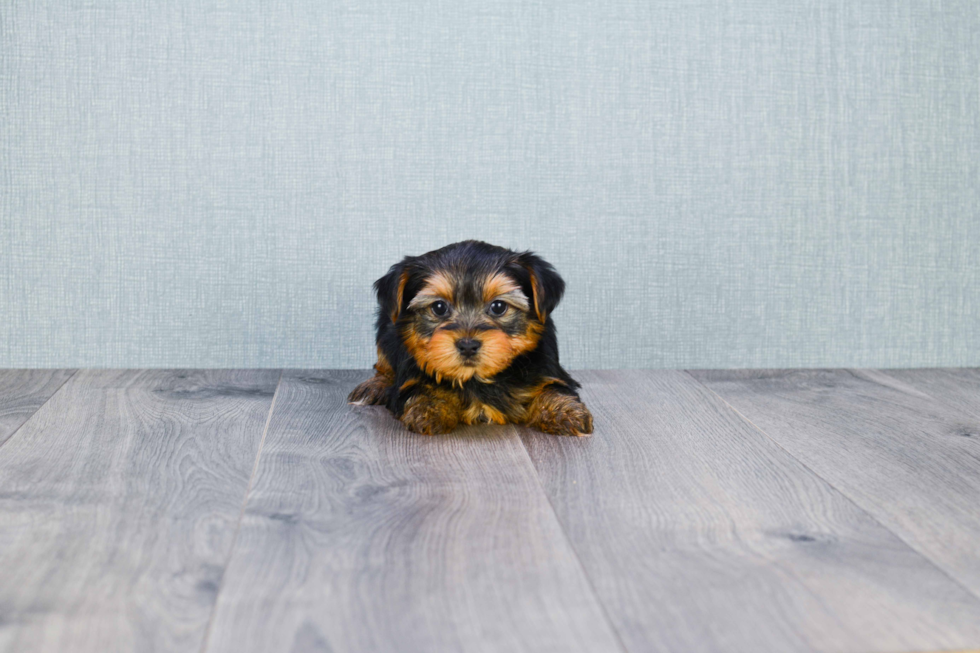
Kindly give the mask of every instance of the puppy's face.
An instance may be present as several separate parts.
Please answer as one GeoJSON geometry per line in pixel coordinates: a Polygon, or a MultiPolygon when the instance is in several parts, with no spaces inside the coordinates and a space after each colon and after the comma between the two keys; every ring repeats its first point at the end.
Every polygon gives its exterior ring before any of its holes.
{"type": "Polygon", "coordinates": [[[461,383],[475,376],[478,380],[488,380],[511,364],[513,358],[536,347],[543,325],[531,314],[532,308],[529,299],[516,280],[503,270],[471,275],[451,270],[433,270],[424,280],[421,288],[408,304],[409,316],[401,330],[403,341],[422,369],[440,381],[442,377],[461,383]]]}
{"type": "Polygon", "coordinates": [[[548,315],[559,302],[564,289],[564,283],[552,266],[530,252],[519,253],[477,241],[465,241],[416,257],[407,257],[375,283],[379,301],[379,325],[391,320],[400,339],[419,367],[440,382],[445,379],[460,385],[472,378],[489,382],[494,375],[509,367],[515,358],[535,348],[544,332],[548,315]]]}

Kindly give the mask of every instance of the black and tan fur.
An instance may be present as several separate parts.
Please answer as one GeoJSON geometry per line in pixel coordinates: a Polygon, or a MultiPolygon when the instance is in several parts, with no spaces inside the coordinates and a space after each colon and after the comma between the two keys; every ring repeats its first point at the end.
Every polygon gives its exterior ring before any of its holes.
{"type": "Polygon", "coordinates": [[[412,431],[427,434],[446,433],[460,424],[503,423],[524,424],[547,433],[583,436],[592,433],[592,416],[577,394],[580,385],[560,366],[555,326],[550,316],[564,293],[564,282],[552,266],[531,252],[520,253],[471,239],[421,255],[406,257],[373,284],[378,298],[376,375],[353,390],[348,399],[351,403],[384,405],[412,431]]]}

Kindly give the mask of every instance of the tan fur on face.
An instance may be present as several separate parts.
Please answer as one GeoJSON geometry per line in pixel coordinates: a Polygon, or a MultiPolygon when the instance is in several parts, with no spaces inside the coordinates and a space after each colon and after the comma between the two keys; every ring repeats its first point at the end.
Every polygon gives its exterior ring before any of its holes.
{"type": "Polygon", "coordinates": [[[510,338],[510,342],[513,352],[512,357],[513,357],[534,349],[537,345],[544,330],[544,325],[536,322],[529,322],[528,327],[524,334],[510,338]]]}
{"type": "Polygon", "coordinates": [[[412,329],[405,338],[406,346],[415,359],[420,368],[440,382],[445,377],[461,385],[473,377],[485,382],[490,382],[492,377],[508,367],[515,357],[534,348],[539,340],[543,325],[531,322],[526,333],[516,337],[509,337],[501,331],[496,329],[471,335],[482,342],[476,366],[465,366],[456,347],[456,340],[464,335],[457,331],[437,330],[430,339],[421,338],[412,329]]]}
{"type": "Polygon", "coordinates": [[[485,303],[492,302],[497,296],[521,290],[519,287],[511,277],[498,271],[487,279],[483,288],[483,299],[485,303]]]}
{"type": "Polygon", "coordinates": [[[493,301],[498,299],[507,303],[520,310],[525,311],[529,310],[529,304],[526,296],[512,278],[502,273],[498,272],[489,278],[484,284],[483,297],[484,303],[488,304],[493,301]]]}
{"type": "Polygon", "coordinates": [[[420,368],[427,374],[435,378],[437,383],[441,383],[444,377],[461,386],[480,371],[480,367],[462,365],[456,346],[457,333],[444,330],[438,330],[428,339],[421,337],[411,329],[405,339],[406,347],[415,359],[420,368]]]}
{"type": "Polygon", "coordinates": [[[479,367],[464,366],[459,356],[456,346],[457,333],[444,330],[437,330],[433,335],[424,351],[424,363],[419,361],[421,367],[429,374],[435,376],[437,382],[441,382],[441,377],[445,376],[454,381],[458,381],[460,385],[474,376],[478,372],[479,367]]]}
{"type": "MultiPolygon", "coordinates": [[[[443,377],[461,386],[473,377],[484,382],[492,382],[492,377],[508,367],[515,357],[535,348],[544,329],[544,325],[531,319],[524,333],[516,336],[509,336],[497,327],[482,331],[471,332],[472,322],[466,330],[437,328],[430,337],[421,336],[411,325],[403,334],[403,341],[421,369],[441,383],[443,377]],[[456,347],[456,341],[464,336],[480,340],[481,346],[474,365],[465,365],[456,347]]],[[[528,299],[511,277],[498,271],[484,281],[482,296],[486,303],[499,299],[522,311],[530,310],[528,299]]],[[[448,272],[436,271],[427,278],[425,284],[409,304],[409,308],[417,309],[424,308],[439,300],[452,303],[454,296],[454,280],[448,272]]],[[[485,316],[483,325],[492,325],[485,316]]]]}
{"type": "Polygon", "coordinates": [[[452,304],[454,287],[452,281],[444,272],[434,272],[426,281],[426,283],[409,304],[409,308],[414,308],[418,306],[428,304],[440,299],[452,304]]]}
{"type": "Polygon", "coordinates": [[[482,342],[478,357],[477,373],[480,378],[489,379],[507,367],[514,357],[514,351],[506,334],[498,330],[492,330],[479,333],[476,338],[482,342]]]}
{"type": "Polygon", "coordinates": [[[429,358],[430,339],[419,336],[413,328],[409,328],[404,334],[403,339],[406,347],[415,359],[419,367],[428,374],[434,376],[437,382],[441,382],[443,376],[441,372],[437,371],[429,358]]]}

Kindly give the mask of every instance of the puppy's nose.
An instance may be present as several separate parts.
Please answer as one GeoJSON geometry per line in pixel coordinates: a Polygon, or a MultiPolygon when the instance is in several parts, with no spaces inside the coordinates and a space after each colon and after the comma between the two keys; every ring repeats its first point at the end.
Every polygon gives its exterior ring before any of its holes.
{"type": "Polygon", "coordinates": [[[481,346],[481,341],[473,338],[461,338],[456,341],[456,346],[461,355],[465,357],[473,356],[477,353],[481,346]]]}

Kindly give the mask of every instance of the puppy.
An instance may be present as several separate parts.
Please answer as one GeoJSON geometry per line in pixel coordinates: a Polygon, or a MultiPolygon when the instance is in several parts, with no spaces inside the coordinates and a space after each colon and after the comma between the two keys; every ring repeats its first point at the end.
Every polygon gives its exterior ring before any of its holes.
{"type": "Polygon", "coordinates": [[[379,305],[376,325],[378,357],[373,377],[357,386],[347,398],[351,404],[385,406],[412,431],[424,434],[447,433],[460,424],[495,423],[525,424],[546,433],[579,436],[593,433],[593,418],[577,394],[580,385],[560,366],[555,325],[550,316],[564,293],[564,282],[551,265],[529,251],[520,253],[471,239],[418,256],[407,256],[373,284],[379,305]]]}

